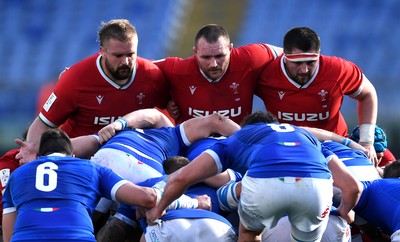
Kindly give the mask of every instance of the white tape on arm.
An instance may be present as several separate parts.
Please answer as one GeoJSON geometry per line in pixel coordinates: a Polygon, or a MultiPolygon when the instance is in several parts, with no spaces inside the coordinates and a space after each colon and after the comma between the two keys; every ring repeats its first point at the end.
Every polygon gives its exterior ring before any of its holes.
{"type": "Polygon", "coordinates": [[[359,128],[360,130],[360,137],[359,142],[372,143],[370,144],[374,143],[375,130],[375,126],[377,125],[371,124],[361,124],[359,128]]]}

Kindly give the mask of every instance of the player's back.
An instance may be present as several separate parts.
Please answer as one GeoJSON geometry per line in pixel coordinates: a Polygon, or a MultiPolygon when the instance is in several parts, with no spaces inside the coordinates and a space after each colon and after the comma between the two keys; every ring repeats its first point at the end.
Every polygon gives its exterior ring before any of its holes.
{"type": "Polygon", "coordinates": [[[381,178],[377,170],[374,166],[370,159],[367,157],[365,153],[359,150],[355,150],[340,143],[332,141],[326,141],[321,144],[328,148],[337,155],[340,160],[344,163],[352,174],[360,181],[370,181],[375,180],[381,178]]]}
{"type": "Polygon", "coordinates": [[[226,148],[218,148],[218,144],[212,148],[216,147],[216,151],[220,157],[224,167],[228,167],[242,173],[246,168],[249,169],[248,174],[254,177],[279,177],[283,176],[308,177],[319,177],[318,173],[326,179],[329,175],[329,171],[327,167],[325,157],[334,154],[320,146],[319,141],[305,130],[296,127],[288,124],[272,124],[259,123],[246,126],[224,141],[218,143],[226,148]]]}
{"type": "Polygon", "coordinates": [[[364,188],[359,201],[354,210],[356,214],[378,227],[380,227],[384,233],[390,235],[396,231],[400,230],[400,224],[399,220],[400,212],[400,180],[397,178],[385,178],[372,181],[366,181],[362,182],[364,188]]]}
{"type": "Polygon", "coordinates": [[[180,151],[190,143],[186,143],[181,136],[185,135],[180,132],[179,127],[164,127],[157,129],[144,129],[124,130],[120,132],[106,143],[102,148],[112,148],[121,149],[142,161],[146,162],[146,157],[150,157],[154,160],[161,162],[171,156],[178,155],[180,151]]]}
{"type": "Polygon", "coordinates": [[[79,241],[94,241],[93,230],[93,226],[91,220],[91,213],[100,195],[110,197],[113,186],[122,178],[112,175],[111,170],[96,165],[89,161],[71,157],[51,156],[44,156],[36,160],[26,164],[15,171],[10,178],[8,186],[4,195],[4,211],[17,209],[17,218],[14,227],[14,232],[13,239],[17,241],[18,239],[25,240],[34,238],[40,241],[54,241],[59,238],[67,241],[74,238],[80,238],[79,241]]]}

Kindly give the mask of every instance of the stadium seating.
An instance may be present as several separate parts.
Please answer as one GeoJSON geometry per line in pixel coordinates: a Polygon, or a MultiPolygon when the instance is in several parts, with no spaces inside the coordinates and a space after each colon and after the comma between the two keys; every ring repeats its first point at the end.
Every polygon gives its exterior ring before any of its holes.
{"type": "Polygon", "coordinates": [[[153,59],[165,57],[171,36],[179,26],[179,11],[183,11],[185,0],[154,0],[150,1],[136,0],[122,0],[118,1],[96,0],[8,0],[0,2],[0,19],[2,23],[0,43],[0,111],[0,131],[2,135],[0,139],[0,148],[4,148],[4,143],[8,145],[15,137],[10,138],[8,134],[13,132],[8,123],[11,119],[16,126],[26,127],[26,123],[33,119],[36,105],[35,97],[40,87],[47,81],[56,79],[62,70],[83,58],[92,54],[99,50],[99,44],[97,40],[97,32],[102,21],[106,22],[112,19],[119,18],[129,19],[136,28],[139,36],[138,54],[143,57],[153,59]]]}

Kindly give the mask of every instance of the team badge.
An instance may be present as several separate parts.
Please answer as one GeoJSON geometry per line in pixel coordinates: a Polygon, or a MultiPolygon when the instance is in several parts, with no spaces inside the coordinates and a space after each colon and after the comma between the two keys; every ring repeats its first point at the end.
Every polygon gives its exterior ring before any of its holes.
{"type": "Polygon", "coordinates": [[[322,90],[317,94],[320,95],[321,99],[322,102],[326,102],[328,98],[328,92],[324,90],[322,90]]]}
{"type": "Polygon", "coordinates": [[[146,95],[142,94],[144,93],[139,93],[137,96],[139,103],[139,105],[142,105],[143,103],[143,99],[144,99],[146,95]]]}
{"type": "Polygon", "coordinates": [[[231,89],[233,89],[233,94],[235,95],[239,94],[238,88],[239,86],[240,85],[235,82],[233,82],[230,86],[231,89]]]}

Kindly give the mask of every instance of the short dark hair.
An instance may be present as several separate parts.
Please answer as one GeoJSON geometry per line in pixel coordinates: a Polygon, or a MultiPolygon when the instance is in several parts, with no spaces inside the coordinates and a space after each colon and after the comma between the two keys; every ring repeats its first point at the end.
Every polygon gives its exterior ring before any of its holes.
{"type": "Polygon", "coordinates": [[[116,39],[123,42],[128,42],[132,40],[135,35],[136,37],[137,33],[135,27],[126,19],[113,19],[106,23],[104,22],[101,23],[101,28],[98,33],[98,41],[100,42],[100,46],[104,46],[104,42],[108,41],[110,39],[116,39]]]}
{"type": "Polygon", "coordinates": [[[244,126],[262,122],[263,123],[277,123],[279,122],[275,115],[269,112],[260,111],[256,111],[251,114],[246,116],[241,124],[241,127],[245,127],[244,126]]]}
{"type": "Polygon", "coordinates": [[[71,155],[73,154],[73,150],[71,142],[69,136],[63,131],[59,129],[52,129],[45,131],[41,136],[38,155],[39,156],[44,156],[53,153],[62,153],[66,155],[71,155]]]}
{"type": "Polygon", "coordinates": [[[385,166],[383,173],[383,178],[400,178],[400,160],[397,160],[385,166]]]}
{"type": "Polygon", "coordinates": [[[304,52],[311,51],[319,51],[320,49],[320,39],[317,33],[313,30],[307,27],[296,27],[291,29],[286,33],[284,37],[283,44],[284,52],[287,53],[291,53],[294,49],[298,49],[304,52]]]}
{"type": "Polygon", "coordinates": [[[190,163],[189,159],[183,156],[173,156],[169,158],[165,160],[164,159],[163,166],[164,170],[167,175],[168,175],[174,172],[190,163]]]}
{"type": "Polygon", "coordinates": [[[226,29],[225,30],[222,26],[215,24],[209,24],[204,26],[198,31],[198,32],[195,38],[195,45],[196,47],[199,40],[199,39],[203,37],[208,43],[213,43],[217,42],[220,37],[222,36],[230,42],[230,38],[229,34],[226,29]]]}

